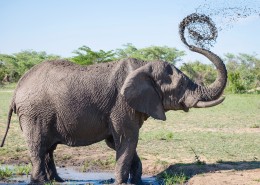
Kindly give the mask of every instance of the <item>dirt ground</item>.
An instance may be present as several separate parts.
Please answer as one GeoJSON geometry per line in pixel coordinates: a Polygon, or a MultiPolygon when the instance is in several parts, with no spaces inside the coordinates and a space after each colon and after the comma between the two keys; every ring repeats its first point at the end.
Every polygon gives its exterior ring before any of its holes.
{"type": "MultiPolygon", "coordinates": [[[[206,163],[200,164],[186,162],[182,163],[171,163],[171,165],[155,162],[152,156],[149,158],[142,159],[143,167],[143,174],[148,175],[159,175],[166,172],[176,174],[183,174],[190,179],[184,184],[189,185],[256,185],[260,185],[260,162],[258,161],[229,162],[224,162],[209,164],[206,163]]],[[[55,153],[57,166],[65,168],[68,167],[76,167],[80,171],[89,172],[93,171],[97,172],[102,171],[113,171],[115,163],[114,158],[115,152],[111,150],[106,147],[94,146],[89,148],[87,155],[84,147],[76,148],[71,148],[66,146],[62,146],[58,147],[55,153]],[[70,156],[75,156],[72,158],[68,157],[70,156]],[[85,153],[86,155],[82,154],[85,153]]],[[[10,161],[6,161],[6,163],[17,164],[19,160],[11,159],[10,161]]],[[[28,159],[24,158],[24,162],[27,163],[28,159]]],[[[18,163],[21,163],[21,158],[20,158],[18,163]]]]}
{"type": "MultiPolygon", "coordinates": [[[[145,157],[141,157],[143,168],[143,175],[152,175],[156,176],[165,172],[175,174],[183,174],[189,179],[184,185],[260,185],[260,162],[258,157],[251,161],[234,161],[232,162],[222,161],[210,163],[210,162],[200,164],[188,159],[183,158],[183,162],[177,161],[173,161],[165,159],[169,163],[165,163],[162,159],[160,160],[155,156],[147,154],[145,157]]],[[[74,148],[62,145],[59,145],[55,151],[55,159],[57,166],[62,168],[71,167],[76,167],[76,169],[82,172],[96,172],[109,171],[113,172],[115,165],[115,152],[107,147],[104,142],[100,144],[93,145],[86,147],[76,147],[74,148]]],[[[21,150],[18,156],[9,158],[8,155],[2,159],[2,164],[14,164],[29,163],[29,157],[26,150],[21,150]]]]}
{"type": "Polygon", "coordinates": [[[227,163],[215,164],[205,164],[201,165],[193,164],[184,165],[178,164],[170,166],[166,171],[176,172],[179,173],[183,173],[191,178],[188,180],[187,185],[260,185],[260,169],[259,162],[229,162],[231,163],[225,162],[227,163]]]}
{"type": "MultiPolygon", "coordinates": [[[[158,176],[165,172],[176,174],[183,174],[189,178],[187,184],[190,185],[256,185],[260,185],[260,162],[256,159],[253,161],[245,161],[231,162],[221,161],[218,163],[201,163],[203,164],[194,163],[194,161],[185,160],[181,163],[176,162],[172,161],[169,166],[169,163],[158,162],[154,156],[147,155],[146,158],[141,158],[143,166],[143,174],[148,175],[153,175],[158,176]]],[[[72,149],[68,147],[64,146],[57,148],[57,158],[61,159],[63,158],[58,156],[64,156],[64,151],[68,154],[69,151],[71,151],[70,155],[75,156],[76,152],[78,155],[78,159],[68,159],[58,160],[57,165],[66,164],[65,166],[79,166],[78,170],[82,170],[82,166],[87,165],[88,167],[85,171],[107,171],[105,170],[114,171],[115,161],[113,161],[115,157],[115,152],[111,150],[106,147],[92,146],[94,148],[89,148],[89,153],[87,156],[83,154],[83,150],[81,147],[72,149]],[[83,159],[88,159],[88,163],[83,159]],[[67,149],[63,151],[63,147],[67,149]],[[90,161],[96,161],[93,163],[90,161]]]]}
{"type": "Polygon", "coordinates": [[[259,185],[260,183],[260,169],[257,169],[253,170],[244,170],[240,171],[228,170],[223,170],[210,173],[208,173],[196,175],[189,180],[187,184],[190,185],[259,185]]]}

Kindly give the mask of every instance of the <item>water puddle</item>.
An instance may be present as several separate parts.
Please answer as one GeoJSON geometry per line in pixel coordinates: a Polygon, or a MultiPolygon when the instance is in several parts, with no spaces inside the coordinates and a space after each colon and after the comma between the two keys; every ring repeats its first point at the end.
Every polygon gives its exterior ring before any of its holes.
{"type": "MultiPolygon", "coordinates": [[[[62,183],[56,183],[54,184],[69,185],[84,185],[89,184],[93,185],[108,184],[113,184],[115,178],[114,173],[110,172],[80,172],[72,168],[57,168],[57,170],[59,174],[66,182],[62,183]]],[[[27,185],[30,181],[30,175],[26,176],[27,175],[24,175],[20,176],[14,176],[10,178],[9,177],[8,184],[17,185],[27,185]]],[[[156,178],[152,176],[144,176],[146,175],[142,176],[142,180],[145,185],[157,185],[161,184],[156,180],[156,178]]],[[[7,184],[7,182],[1,182],[0,180],[0,185],[7,184]]],[[[7,166],[11,168],[13,167],[7,166]]]]}

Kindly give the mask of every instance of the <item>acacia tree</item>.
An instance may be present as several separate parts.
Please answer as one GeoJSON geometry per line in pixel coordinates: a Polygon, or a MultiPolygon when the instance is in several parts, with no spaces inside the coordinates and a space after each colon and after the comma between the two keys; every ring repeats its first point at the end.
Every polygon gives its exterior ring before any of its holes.
{"type": "Polygon", "coordinates": [[[71,58],[73,62],[74,62],[81,65],[89,65],[98,63],[102,63],[111,61],[115,60],[115,52],[114,54],[113,50],[107,51],[107,52],[103,50],[96,51],[90,50],[92,49],[88,47],[84,45],[85,46],[83,46],[79,48],[75,51],[73,53],[77,55],[71,58]]]}
{"type": "Polygon", "coordinates": [[[38,64],[43,61],[48,60],[56,59],[60,58],[59,56],[55,55],[49,55],[45,52],[38,52],[30,50],[26,50],[18,53],[12,54],[13,55],[0,54],[0,82],[6,75],[10,76],[11,81],[16,81],[27,71],[32,67],[37,64],[38,64]]]}
{"type": "Polygon", "coordinates": [[[118,59],[125,58],[129,57],[138,59],[146,61],[149,61],[160,60],[168,62],[172,64],[175,64],[179,59],[180,61],[181,57],[185,55],[184,51],[180,51],[175,48],[173,48],[165,46],[161,47],[162,46],[152,46],[144,48],[138,49],[130,43],[123,45],[125,47],[122,49],[117,49],[116,51],[116,55],[118,59]]]}
{"type": "Polygon", "coordinates": [[[116,49],[115,52],[116,56],[118,59],[129,58],[138,58],[139,52],[138,54],[138,50],[133,44],[129,43],[126,43],[128,44],[124,44],[123,47],[124,48],[116,49]]]}

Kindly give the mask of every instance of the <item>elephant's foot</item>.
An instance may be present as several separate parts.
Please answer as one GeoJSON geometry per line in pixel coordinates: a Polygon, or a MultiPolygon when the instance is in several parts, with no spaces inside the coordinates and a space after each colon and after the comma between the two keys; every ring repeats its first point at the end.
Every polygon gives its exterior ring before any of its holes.
{"type": "Polygon", "coordinates": [[[141,174],[140,176],[136,176],[131,178],[130,181],[131,184],[139,185],[143,185],[143,183],[141,179],[141,174]]]}
{"type": "Polygon", "coordinates": [[[41,177],[35,178],[31,177],[31,180],[29,184],[32,185],[43,185],[49,182],[52,182],[50,181],[46,178],[45,177],[41,177]]]}
{"type": "Polygon", "coordinates": [[[57,173],[55,169],[55,172],[54,172],[49,175],[48,173],[48,177],[49,181],[61,182],[65,182],[57,173]]]}
{"type": "Polygon", "coordinates": [[[141,179],[140,177],[140,179],[133,181],[131,181],[131,184],[139,185],[143,185],[144,184],[141,179]]]}
{"type": "Polygon", "coordinates": [[[41,181],[43,180],[40,180],[36,179],[38,180],[32,179],[31,178],[31,183],[30,181],[29,185],[44,185],[49,183],[52,184],[54,182],[61,182],[59,183],[65,182],[63,179],[58,176],[50,180],[46,180],[48,179],[41,181]]]}
{"type": "Polygon", "coordinates": [[[143,185],[145,184],[141,181],[137,182],[139,183],[114,183],[114,185],[143,185]]]}
{"type": "Polygon", "coordinates": [[[115,182],[114,185],[144,185],[144,184],[141,179],[137,182],[123,183],[119,183],[115,182]]]}
{"type": "Polygon", "coordinates": [[[56,182],[65,182],[62,178],[57,175],[57,176],[54,177],[50,180],[54,180],[56,182]]]}

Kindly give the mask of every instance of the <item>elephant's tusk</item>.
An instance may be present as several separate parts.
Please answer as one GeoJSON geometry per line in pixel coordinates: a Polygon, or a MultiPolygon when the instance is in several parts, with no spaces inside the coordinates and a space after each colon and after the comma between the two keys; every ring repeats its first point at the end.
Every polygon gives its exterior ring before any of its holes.
{"type": "Polygon", "coordinates": [[[210,101],[198,101],[197,104],[194,105],[195,108],[202,108],[211,107],[219,104],[223,102],[225,98],[224,96],[221,97],[216,100],[210,101]]]}

